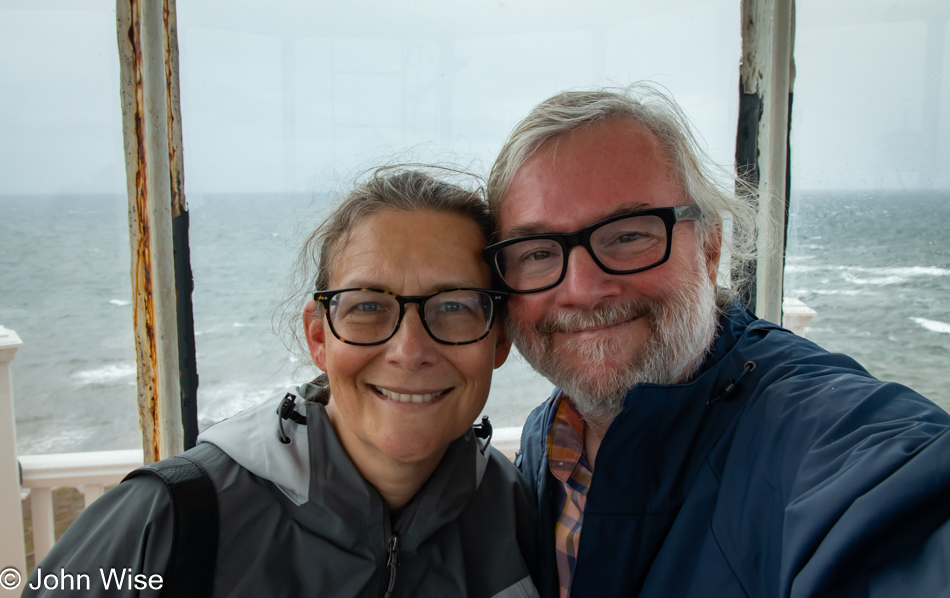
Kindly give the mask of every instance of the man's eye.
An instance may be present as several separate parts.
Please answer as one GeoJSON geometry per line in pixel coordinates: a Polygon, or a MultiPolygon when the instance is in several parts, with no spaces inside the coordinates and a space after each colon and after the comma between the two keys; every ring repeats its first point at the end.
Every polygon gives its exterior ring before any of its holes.
{"type": "Polygon", "coordinates": [[[540,261],[552,258],[554,253],[544,250],[538,250],[526,254],[522,257],[522,261],[540,261]]]}
{"type": "Polygon", "coordinates": [[[444,302],[439,304],[439,309],[444,312],[455,312],[459,311],[463,308],[461,304],[457,302],[444,302]]]}
{"type": "Polygon", "coordinates": [[[644,236],[643,234],[635,232],[631,232],[619,236],[615,241],[617,243],[629,243],[641,240],[644,236]]]}

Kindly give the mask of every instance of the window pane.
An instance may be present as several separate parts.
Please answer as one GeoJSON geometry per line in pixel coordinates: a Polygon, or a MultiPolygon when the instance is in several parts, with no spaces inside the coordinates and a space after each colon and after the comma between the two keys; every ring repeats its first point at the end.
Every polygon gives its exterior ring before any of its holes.
{"type": "MultiPolygon", "coordinates": [[[[733,163],[740,44],[738,4],[721,1],[674,1],[660,6],[614,1],[581,7],[575,3],[528,2],[464,4],[377,1],[356,3],[229,3],[227,12],[198,3],[178,3],[187,193],[192,211],[200,407],[202,426],[289,381],[301,382],[313,374],[313,367],[287,367],[287,352],[269,333],[269,317],[286,277],[291,258],[325,206],[329,191],[347,189],[354,174],[383,160],[447,161],[468,166],[484,176],[513,125],[534,105],[559,90],[602,84],[625,84],[648,77],[666,86],[684,107],[719,162],[733,163]],[[217,236],[226,230],[234,242],[224,251],[217,236]],[[246,262],[254,271],[240,272],[246,262]]],[[[486,411],[496,426],[520,426],[528,412],[548,395],[551,388],[515,355],[496,375],[486,411]]]]}
{"type": "Polygon", "coordinates": [[[16,331],[24,342],[11,365],[17,422],[18,451],[24,454],[141,447],[137,408],[131,298],[130,259],[114,1],[71,2],[69,10],[49,10],[44,2],[7,3],[0,10],[0,217],[0,324],[16,331]]]}
{"type": "Polygon", "coordinates": [[[786,298],[798,299],[817,312],[805,335],[828,349],[852,355],[876,377],[903,382],[946,408],[950,407],[947,364],[950,351],[950,250],[945,228],[950,219],[950,113],[947,100],[950,45],[946,44],[949,12],[946,2],[928,0],[911,4],[848,1],[830,6],[815,4],[799,4],[796,47],[797,75],[793,112],[792,152],[792,199],[785,287],[786,298]]]}
{"type": "MultiPolygon", "coordinates": [[[[190,206],[198,354],[200,418],[203,426],[253,403],[285,384],[309,378],[313,368],[300,368],[271,331],[271,316],[284,292],[291,260],[306,234],[317,224],[331,191],[346,189],[354,174],[396,154],[403,160],[458,162],[484,175],[513,125],[539,100],[566,88],[652,79],[667,87],[684,107],[718,161],[731,164],[734,151],[739,45],[737,4],[723,0],[679,0],[651,7],[616,1],[586,5],[531,1],[462,6],[375,1],[367,3],[277,2],[182,3],[178,5],[186,195],[190,206]]],[[[0,323],[17,331],[25,342],[13,365],[20,452],[28,453],[139,447],[136,404],[124,166],[114,1],[80,0],[68,4],[13,2],[0,7],[0,154],[5,167],[0,186],[0,323]]],[[[487,410],[496,426],[517,426],[551,389],[515,357],[498,373],[487,410]]]]}

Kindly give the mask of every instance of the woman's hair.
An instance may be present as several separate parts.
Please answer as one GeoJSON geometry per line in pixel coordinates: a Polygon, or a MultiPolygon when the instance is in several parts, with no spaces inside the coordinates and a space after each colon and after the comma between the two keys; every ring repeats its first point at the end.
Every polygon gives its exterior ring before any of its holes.
{"type": "Polygon", "coordinates": [[[702,211],[702,219],[695,224],[698,238],[703,248],[722,228],[725,219],[731,224],[731,235],[722,230],[723,242],[730,255],[732,278],[729,290],[720,289],[720,305],[750,282],[748,265],[755,257],[756,215],[750,204],[753,197],[749,186],[741,179],[721,168],[709,158],[695,138],[687,118],[674,100],[653,86],[641,83],[625,88],[562,92],[544,101],[533,109],[514,129],[495,162],[488,181],[487,194],[493,214],[497,213],[511,183],[520,168],[545,143],[596,124],[612,120],[631,120],[641,124],[651,131],[670,157],[672,170],[690,199],[702,211]]]}
{"type": "Polygon", "coordinates": [[[288,348],[294,351],[304,349],[304,344],[300,336],[300,315],[301,299],[316,290],[329,288],[337,258],[347,242],[351,233],[367,216],[389,210],[408,212],[424,210],[462,216],[475,223],[482,232],[487,243],[494,233],[494,221],[488,210],[480,180],[474,175],[452,168],[413,164],[381,167],[376,169],[339,201],[327,218],[307,237],[297,257],[291,278],[291,292],[278,309],[280,326],[289,337],[288,348]],[[448,182],[448,180],[459,181],[469,180],[474,188],[467,188],[460,182],[448,182]]]}

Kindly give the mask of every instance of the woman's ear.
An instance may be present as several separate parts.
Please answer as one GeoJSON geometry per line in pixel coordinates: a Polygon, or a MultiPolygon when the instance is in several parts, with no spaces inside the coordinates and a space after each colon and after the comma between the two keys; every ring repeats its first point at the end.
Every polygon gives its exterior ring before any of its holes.
{"type": "Polygon", "coordinates": [[[315,365],[322,371],[327,371],[326,364],[326,344],[325,319],[322,310],[322,304],[318,307],[315,301],[309,301],[306,305],[303,311],[303,324],[307,343],[311,357],[315,365]]]}
{"type": "Polygon", "coordinates": [[[496,369],[502,366],[508,358],[512,344],[511,340],[506,331],[506,327],[502,324],[497,324],[498,330],[495,349],[494,362],[494,368],[496,369]]]}

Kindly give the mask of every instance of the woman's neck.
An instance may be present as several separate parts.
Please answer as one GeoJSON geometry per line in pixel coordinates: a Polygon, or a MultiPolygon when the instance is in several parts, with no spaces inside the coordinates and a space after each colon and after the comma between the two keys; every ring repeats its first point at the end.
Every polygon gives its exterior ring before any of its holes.
{"type": "Polygon", "coordinates": [[[341,444],[362,477],[378,491],[390,512],[396,514],[406,507],[439,465],[447,447],[437,453],[420,460],[405,461],[397,459],[369,445],[351,433],[339,420],[339,414],[331,400],[326,408],[331,423],[341,444]]]}

